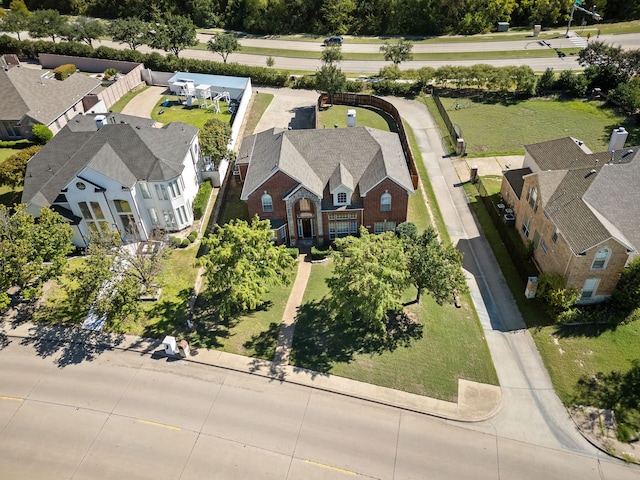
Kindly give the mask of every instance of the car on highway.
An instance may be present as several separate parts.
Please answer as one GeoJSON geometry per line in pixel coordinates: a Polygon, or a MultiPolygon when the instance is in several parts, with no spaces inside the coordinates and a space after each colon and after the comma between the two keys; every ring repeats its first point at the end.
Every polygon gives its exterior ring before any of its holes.
{"type": "Polygon", "coordinates": [[[342,36],[333,36],[326,38],[323,42],[323,46],[338,45],[342,45],[344,40],[342,36]]]}

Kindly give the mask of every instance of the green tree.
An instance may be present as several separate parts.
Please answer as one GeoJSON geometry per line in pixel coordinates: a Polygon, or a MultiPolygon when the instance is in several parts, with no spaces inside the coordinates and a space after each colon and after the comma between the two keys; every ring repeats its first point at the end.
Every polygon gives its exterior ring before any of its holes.
{"type": "Polygon", "coordinates": [[[93,46],[92,42],[97,39],[106,34],[106,29],[101,20],[89,19],[87,17],[79,16],[76,21],[67,23],[60,32],[61,36],[68,41],[74,41],[83,42],[90,46],[93,46]]]}
{"type": "Polygon", "coordinates": [[[228,154],[228,144],[231,138],[231,128],[229,124],[213,117],[212,119],[208,120],[199,132],[199,141],[203,154],[209,156],[213,164],[217,167],[220,163],[221,159],[228,154]]]}
{"type": "Polygon", "coordinates": [[[580,297],[580,290],[576,289],[565,289],[564,284],[565,284],[563,276],[556,272],[542,272],[538,278],[538,285],[536,295],[545,301],[548,308],[549,314],[556,318],[563,312],[567,310],[577,303],[580,297]]]}
{"type": "Polygon", "coordinates": [[[117,19],[110,24],[108,28],[108,32],[112,37],[113,41],[123,44],[127,44],[130,49],[134,50],[141,45],[145,45],[148,41],[149,33],[151,29],[151,24],[136,17],[132,17],[130,18],[121,18],[117,19]]]}
{"type": "Polygon", "coordinates": [[[186,3],[188,9],[190,13],[190,17],[198,27],[205,28],[211,28],[219,26],[222,26],[221,8],[217,0],[188,0],[186,3]]]}
{"type": "Polygon", "coordinates": [[[6,307],[9,301],[8,288],[19,287],[21,298],[32,298],[37,295],[42,284],[49,279],[59,275],[66,261],[66,256],[72,249],[71,239],[73,234],[71,226],[58,214],[49,208],[40,209],[40,216],[37,220],[27,212],[26,205],[20,204],[11,212],[5,205],[0,205],[0,308],[6,307]]]}
{"type": "Polygon", "coordinates": [[[9,157],[2,163],[0,165],[0,185],[4,185],[13,189],[17,189],[23,186],[27,163],[29,159],[39,151],[43,147],[39,146],[33,146],[24,149],[9,157]]]}
{"type": "Polygon", "coordinates": [[[363,226],[360,231],[360,237],[351,236],[336,240],[335,245],[337,251],[334,255],[335,268],[332,277],[326,280],[330,291],[329,304],[342,320],[348,323],[357,325],[377,337],[386,333],[386,326],[389,312],[396,314],[402,311],[401,295],[410,284],[406,258],[402,241],[391,232],[376,235],[370,234],[363,226]]]}
{"type": "Polygon", "coordinates": [[[330,97],[330,102],[332,102],[332,98],[334,94],[344,91],[347,81],[346,76],[336,65],[323,65],[316,73],[315,80],[317,89],[328,93],[330,97]]]}
{"type": "Polygon", "coordinates": [[[384,59],[387,61],[391,61],[393,64],[398,65],[403,62],[413,60],[412,50],[413,46],[412,42],[400,39],[395,43],[386,43],[380,47],[380,51],[384,54],[384,59]]]}
{"type": "Polygon", "coordinates": [[[32,134],[35,140],[38,144],[43,145],[47,143],[53,136],[52,132],[46,125],[40,124],[35,124],[32,128],[32,134]]]}
{"type": "Polygon", "coordinates": [[[238,51],[242,48],[234,34],[217,34],[207,42],[207,47],[211,52],[219,54],[222,58],[224,63],[226,63],[229,55],[234,52],[238,51]]]}
{"type": "Polygon", "coordinates": [[[611,298],[611,304],[620,311],[626,317],[630,313],[640,307],[640,256],[625,267],[619,279],[611,298]]]}
{"type": "Polygon", "coordinates": [[[405,242],[405,248],[407,253],[410,277],[417,290],[416,302],[419,303],[423,292],[429,293],[436,301],[440,305],[454,302],[456,294],[467,291],[466,281],[461,266],[462,254],[451,244],[445,244],[440,241],[434,228],[430,226],[424,232],[413,239],[405,242]]]}
{"type": "Polygon", "coordinates": [[[24,13],[25,15],[29,15],[29,11],[27,7],[27,6],[23,0],[12,0],[9,5],[10,11],[24,13]]]}
{"type": "Polygon", "coordinates": [[[539,79],[537,83],[537,93],[540,94],[551,91],[555,88],[555,74],[552,68],[547,68],[539,79]]]}
{"type": "Polygon", "coordinates": [[[28,30],[30,22],[29,21],[30,15],[27,11],[26,13],[20,10],[9,10],[0,20],[0,30],[9,33],[16,33],[19,41],[21,39],[20,35],[22,31],[28,30]]]}
{"type": "Polygon", "coordinates": [[[284,245],[277,246],[272,243],[273,233],[268,220],[260,220],[256,215],[250,224],[245,221],[235,219],[223,226],[218,227],[214,233],[203,239],[202,244],[209,251],[197,261],[204,269],[207,280],[206,291],[212,295],[218,306],[220,316],[224,318],[241,311],[257,308],[270,287],[288,283],[290,271],[295,262],[284,245]]]}
{"type": "Polygon", "coordinates": [[[150,38],[148,44],[151,48],[160,49],[178,56],[180,52],[188,47],[197,45],[196,28],[190,18],[183,16],[166,13],[160,18],[156,19],[155,25],[150,33],[150,38]]]}
{"type": "Polygon", "coordinates": [[[598,87],[606,91],[615,89],[620,83],[624,83],[634,76],[640,74],[640,62],[636,61],[637,54],[633,52],[626,52],[619,46],[610,45],[600,41],[593,41],[585,48],[580,51],[578,61],[585,69],[584,74],[588,81],[590,87],[598,87]]]}
{"type": "Polygon", "coordinates": [[[49,10],[37,10],[33,12],[29,19],[28,30],[29,35],[33,38],[38,38],[51,37],[51,40],[55,42],[56,39],[64,29],[65,23],[65,19],[59,14],[57,10],[47,9],[49,10]]]}
{"type": "Polygon", "coordinates": [[[609,98],[618,102],[630,113],[633,114],[637,113],[640,108],[640,77],[634,77],[626,83],[621,83],[614,91],[610,93],[609,98]]]}
{"type": "Polygon", "coordinates": [[[348,32],[349,31],[354,20],[354,16],[353,14],[356,8],[356,4],[354,0],[327,0],[322,3],[319,11],[325,27],[327,31],[333,34],[340,35],[348,32]]]}
{"type": "Polygon", "coordinates": [[[266,63],[267,67],[272,68],[275,64],[275,60],[272,56],[268,56],[266,59],[266,63]]]}
{"type": "Polygon", "coordinates": [[[321,54],[321,62],[325,65],[333,65],[338,63],[342,61],[343,57],[341,45],[337,44],[331,44],[324,48],[321,54]]]}

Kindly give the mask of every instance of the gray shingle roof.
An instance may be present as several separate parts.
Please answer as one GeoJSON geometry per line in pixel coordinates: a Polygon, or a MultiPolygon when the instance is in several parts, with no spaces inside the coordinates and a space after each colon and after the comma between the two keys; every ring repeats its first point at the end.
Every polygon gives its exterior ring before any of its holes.
{"type": "Polygon", "coordinates": [[[77,73],[73,74],[63,81],[59,81],[54,78],[43,77],[47,72],[42,70],[23,67],[16,67],[6,71],[0,70],[0,99],[0,120],[19,120],[26,115],[43,124],[49,125],[73,105],[81,100],[84,96],[100,86],[100,80],[77,73]]]}
{"type": "Polygon", "coordinates": [[[526,166],[525,168],[510,170],[504,173],[504,176],[508,182],[511,186],[518,198],[521,198],[522,189],[523,187],[524,181],[523,177],[528,174],[532,173],[531,169],[526,166]]]}
{"type": "Polygon", "coordinates": [[[166,181],[179,175],[183,169],[182,163],[189,150],[191,142],[199,130],[195,127],[180,123],[173,123],[161,129],[150,128],[150,120],[125,115],[111,114],[112,121],[97,129],[93,115],[77,116],[66,126],[39,152],[28,162],[22,201],[26,203],[34,203],[42,206],[50,204],[67,184],[87,166],[130,188],[139,180],[156,181],[166,181]]]}
{"type": "Polygon", "coordinates": [[[639,146],[616,151],[579,155],[564,138],[562,141],[548,142],[541,148],[527,146],[527,150],[539,153],[535,160],[541,159],[542,166],[550,167],[552,162],[558,169],[548,169],[537,173],[543,207],[547,215],[561,231],[574,253],[579,254],[613,237],[629,247],[636,249],[640,246],[640,193],[640,161],[639,146]],[[561,157],[571,150],[571,161],[561,157]],[[558,151],[554,154],[552,145],[559,146],[558,151]]]}
{"type": "Polygon", "coordinates": [[[241,163],[250,162],[241,198],[245,199],[276,171],[281,171],[296,180],[306,188],[322,199],[325,187],[341,162],[352,177],[353,184],[358,186],[363,197],[373,187],[385,178],[390,178],[409,192],[413,192],[412,183],[402,148],[397,133],[379,131],[365,126],[342,129],[296,130],[272,129],[244,138],[237,160],[241,163]]]}

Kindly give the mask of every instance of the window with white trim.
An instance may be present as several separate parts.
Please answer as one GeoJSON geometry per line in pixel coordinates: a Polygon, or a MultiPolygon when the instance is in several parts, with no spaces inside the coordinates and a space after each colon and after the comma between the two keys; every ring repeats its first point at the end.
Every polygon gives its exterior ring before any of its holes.
{"type": "Polygon", "coordinates": [[[262,208],[263,212],[273,212],[273,206],[272,197],[268,194],[266,192],[261,196],[262,208]]]}
{"type": "Polygon", "coordinates": [[[375,222],[374,225],[374,233],[377,234],[389,231],[395,231],[396,223],[394,222],[385,221],[383,222],[375,222]]]}
{"type": "Polygon", "coordinates": [[[385,212],[386,211],[391,211],[391,199],[392,201],[391,195],[387,192],[385,192],[381,197],[380,203],[380,207],[381,211],[385,212]]]}
{"type": "Polygon", "coordinates": [[[167,200],[169,199],[166,187],[164,184],[155,184],[156,194],[157,192],[158,199],[163,200],[167,200]]]}
{"type": "Polygon", "coordinates": [[[337,203],[342,204],[346,204],[347,202],[347,196],[346,192],[339,192],[337,195],[337,203]]]}
{"type": "Polygon", "coordinates": [[[152,207],[147,209],[150,218],[152,223],[155,227],[159,227],[160,223],[158,215],[156,208],[152,207]]]}
{"type": "Polygon", "coordinates": [[[174,214],[172,211],[167,210],[163,210],[163,215],[165,226],[166,228],[171,229],[176,229],[177,227],[174,214]]]}
{"type": "Polygon", "coordinates": [[[548,251],[548,247],[544,241],[545,240],[541,240],[540,245],[540,246],[545,253],[549,252],[548,251]]]}
{"type": "Polygon", "coordinates": [[[531,208],[535,211],[537,210],[537,188],[535,187],[530,187],[527,196],[527,200],[531,208]]]}
{"type": "Polygon", "coordinates": [[[611,250],[607,248],[603,248],[596,252],[591,268],[593,270],[607,269],[606,268],[611,253],[611,250]]]}
{"type": "Polygon", "coordinates": [[[181,191],[179,186],[177,180],[174,180],[168,183],[168,189],[171,196],[171,198],[175,198],[181,195],[181,191]]]}
{"type": "Polygon", "coordinates": [[[559,230],[560,229],[556,228],[553,233],[552,235],[552,239],[553,243],[556,243],[559,235],[559,230]]]}
{"type": "Polygon", "coordinates": [[[581,296],[581,300],[591,299],[595,295],[599,283],[599,279],[595,278],[596,279],[589,279],[585,280],[582,291],[581,296]]]}
{"type": "Polygon", "coordinates": [[[149,188],[149,185],[145,182],[141,182],[139,183],[142,194],[142,197],[146,199],[151,199],[152,197],[151,192],[149,188]]]}

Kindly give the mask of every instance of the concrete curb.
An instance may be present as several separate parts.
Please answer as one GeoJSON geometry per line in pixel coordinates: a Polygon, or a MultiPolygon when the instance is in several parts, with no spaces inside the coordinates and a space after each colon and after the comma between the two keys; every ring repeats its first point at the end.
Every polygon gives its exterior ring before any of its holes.
{"type": "MultiPolygon", "coordinates": [[[[273,362],[214,350],[199,349],[194,356],[180,360],[189,363],[209,366],[259,376],[281,382],[285,382],[351,397],[444,419],[465,422],[479,422],[489,419],[498,412],[501,406],[502,395],[500,387],[459,379],[458,403],[454,403],[369,384],[336,376],[287,365],[278,365],[273,362]]],[[[174,358],[165,354],[160,340],[137,337],[129,335],[115,335],[47,325],[37,325],[29,323],[13,324],[5,321],[0,332],[11,338],[35,339],[65,344],[90,343],[94,349],[107,349],[133,352],[158,358],[174,358]]]]}

